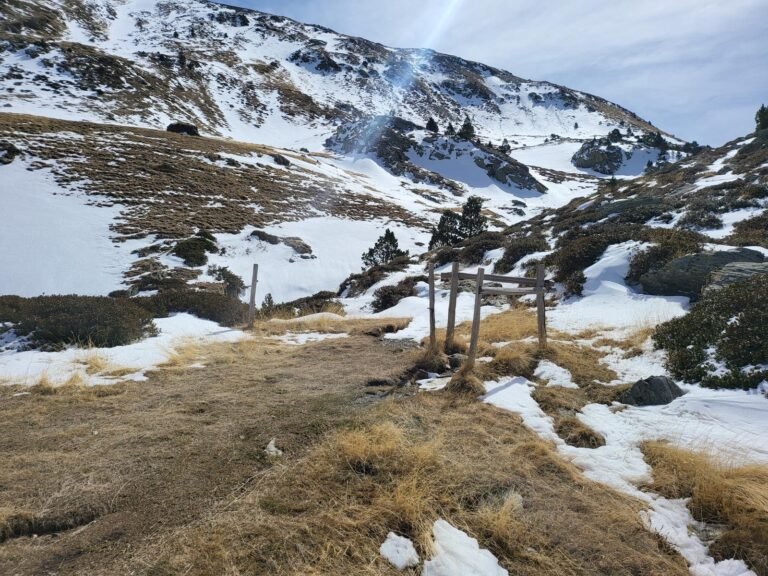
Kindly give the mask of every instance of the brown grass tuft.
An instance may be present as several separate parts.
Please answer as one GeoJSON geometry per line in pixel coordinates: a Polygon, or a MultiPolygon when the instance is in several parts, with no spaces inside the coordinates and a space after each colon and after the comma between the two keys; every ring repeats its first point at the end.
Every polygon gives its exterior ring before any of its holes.
{"type": "Polygon", "coordinates": [[[709,547],[716,559],[735,558],[743,559],[759,576],[768,576],[768,480],[768,465],[733,465],[713,455],[682,449],[663,442],[645,442],[642,447],[646,459],[653,468],[653,489],[670,498],[690,498],[688,506],[694,518],[705,522],[726,524],[729,528],[709,547]]]}
{"type": "Polygon", "coordinates": [[[572,446],[587,448],[595,448],[606,445],[604,437],[580,421],[576,415],[568,415],[557,418],[555,424],[555,431],[566,443],[572,446]]]}

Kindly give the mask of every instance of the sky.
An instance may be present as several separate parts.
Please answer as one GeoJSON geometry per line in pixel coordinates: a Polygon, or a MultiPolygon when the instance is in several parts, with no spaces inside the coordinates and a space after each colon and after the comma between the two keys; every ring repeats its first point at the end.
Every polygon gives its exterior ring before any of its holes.
{"type": "Polygon", "coordinates": [[[703,144],[718,145],[754,130],[754,114],[762,102],[768,104],[768,0],[529,0],[222,0],[227,3],[287,16],[303,22],[322,25],[341,33],[359,36],[393,47],[430,48],[505,69],[521,77],[552,82],[600,96],[625,107],[676,136],[703,144]]]}

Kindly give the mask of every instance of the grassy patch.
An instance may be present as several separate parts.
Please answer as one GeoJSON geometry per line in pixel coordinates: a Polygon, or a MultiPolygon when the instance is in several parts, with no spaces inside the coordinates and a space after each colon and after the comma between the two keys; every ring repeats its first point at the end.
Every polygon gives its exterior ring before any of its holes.
{"type": "Polygon", "coordinates": [[[646,459],[653,468],[653,489],[669,498],[690,498],[688,505],[694,518],[708,523],[725,524],[728,528],[710,546],[710,551],[717,560],[732,558],[742,559],[760,576],[768,576],[768,494],[765,489],[768,484],[768,465],[732,465],[707,454],[688,451],[662,442],[646,442],[642,447],[646,459]]]}
{"type": "Polygon", "coordinates": [[[511,573],[528,576],[607,574],[626,576],[633,574],[686,575],[685,563],[673,554],[660,549],[655,538],[640,524],[638,503],[586,481],[549,446],[519,424],[517,417],[479,403],[467,403],[451,395],[427,394],[388,403],[367,414],[351,429],[333,432],[297,461],[288,462],[261,476],[256,486],[201,524],[182,531],[153,563],[158,573],[242,573],[395,574],[392,568],[379,555],[378,548],[390,530],[412,539],[422,559],[431,556],[431,523],[441,517],[479,539],[480,545],[491,550],[511,573]]]}

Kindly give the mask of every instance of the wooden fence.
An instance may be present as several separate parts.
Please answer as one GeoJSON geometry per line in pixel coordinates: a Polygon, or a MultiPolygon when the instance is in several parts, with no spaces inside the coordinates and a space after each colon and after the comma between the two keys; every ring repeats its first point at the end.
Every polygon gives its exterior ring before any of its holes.
{"type": "MultiPolygon", "coordinates": [[[[539,348],[546,348],[547,344],[545,309],[545,295],[547,290],[545,282],[545,270],[543,264],[538,264],[535,278],[515,277],[491,274],[486,274],[482,267],[475,273],[459,272],[459,262],[453,262],[451,272],[440,274],[441,281],[450,281],[449,305],[444,350],[448,354],[453,347],[458,286],[460,279],[476,280],[475,299],[470,344],[466,368],[471,369],[475,363],[479,336],[481,300],[483,294],[514,296],[536,294],[539,348]],[[504,284],[514,284],[518,287],[495,287],[484,285],[485,281],[504,284]]],[[[430,348],[433,352],[437,351],[435,328],[435,279],[434,266],[430,262],[429,269],[430,348]]]]}

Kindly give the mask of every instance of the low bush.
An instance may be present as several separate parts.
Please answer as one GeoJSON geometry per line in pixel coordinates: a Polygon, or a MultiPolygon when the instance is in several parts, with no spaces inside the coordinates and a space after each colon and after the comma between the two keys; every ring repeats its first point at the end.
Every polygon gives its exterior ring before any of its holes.
{"type": "Polygon", "coordinates": [[[641,240],[646,238],[647,234],[642,226],[628,224],[624,225],[606,224],[587,228],[578,228],[561,237],[558,241],[556,250],[544,259],[546,265],[556,267],[555,281],[564,283],[567,291],[566,295],[580,294],[583,288],[584,278],[584,270],[596,262],[610,245],[624,242],[630,240],[641,240]]]}
{"type": "Polygon", "coordinates": [[[500,274],[508,274],[522,258],[536,252],[544,251],[548,250],[549,246],[544,237],[540,235],[531,235],[523,237],[509,239],[506,246],[504,254],[501,259],[497,261],[494,267],[494,272],[500,274]]]}
{"type": "Polygon", "coordinates": [[[91,345],[101,347],[112,347],[126,344],[156,333],[151,312],[130,299],[71,295],[57,295],[26,298],[15,296],[0,296],[0,322],[10,322],[17,334],[29,337],[33,343],[47,347],[59,347],[69,345],[91,345]]]}
{"type": "Polygon", "coordinates": [[[681,218],[677,222],[676,227],[687,230],[698,230],[719,229],[723,227],[723,222],[720,215],[702,208],[697,209],[693,208],[689,208],[681,218]]]}
{"type": "Polygon", "coordinates": [[[636,284],[644,274],[661,269],[666,264],[679,257],[700,252],[704,237],[697,233],[683,230],[654,229],[649,231],[648,240],[657,242],[657,244],[633,254],[626,279],[630,284],[636,284]]]}
{"type": "Polygon", "coordinates": [[[208,274],[224,284],[224,293],[228,296],[235,298],[237,298],[244,293],[246,287],[242,279],[234,273],[230,271],[228,267],[222,267],[213,265],[208,268],[208,274]]]}
{"type": "Polygon", "coordinates": [[[217,248],[215,238],[208,232],[201,230],[194,236],[177,242],[172,252],[176,256],[182,259],[186,265],[191,267],[202,266],[207,263],[207,253],[217,252],[217,248]]]}
{"type": "Polygon", "coordinates": [[[458,255],[459,261],[468,265],[481,264],[486,252],[505,246],[506,238],[502,233],[496,232],[484,232],[471,237],[461,242],[458,246],[460,249],[458,255]]]}
{"type": "Polygon", "coordinates": [[[248,306],[236,298],[216,292],[204,291],[176,290],[169,290],[150,296],[139,297],[128,300],[151,312],[156,317],[165,317],[173,313],[187,312],[201,318],[213,321],[226,326],[232,326],[243,322],[248,306]]]}
{"type": "Polygon", "coordinates": [[[374,293],[374,299],[372,303],[372,308],[374,312],[380,312],[394,306],[401,300],[407,297],[416,295],[415,285],[419,282],[428,280],[426,276],[412,276],[404,279],[395,285],[378,288],[374,293]]]}
{"type": "Polygon", "coordinates": [[[752,388],[768,377],[768,370],[753,367],[764,365],[768,354],[768,308],[764,305],[768,298],[768,274],[760,274],[708,293],[693,306],[687,315],[659,325],[653,336],[656,347],[665,349],[668,353],[667,367],[675,377],[690,382],[700,382],[704,387],[719,388],[752,388]]]}
{"type": "Polygon", "coordinates": [[[768,210],[759,215],[736,223],[732,234],[726,239],[729,243],[741,246],[762,246],[768,248],[768,210]]]}
{"type": "Polygon", "coordinates": [[[360,273],[352,274],[342,282],[337,292],[337,296],[354,297],[360,295],[373,285],[385,278],[387,274],[404,270],[408,265],[410,260],[408,256],[402,256],[387,263],[372,267],[360,273]]]}
{"type": "Polygon", "coordinates": [[[273,317],[282,318],[293,318],[328,311],[329,308],[338,308],[340,311],[344,309],[336,299],[336,293],[329,291],[321,291],[310,296],[297,299],[292,301],[275,304],[272,300],[271,295],[267,295],[268,297],[259,313],[260,318],[269,318],[273,317]]]}

